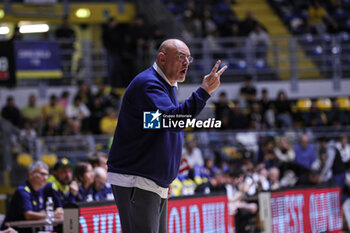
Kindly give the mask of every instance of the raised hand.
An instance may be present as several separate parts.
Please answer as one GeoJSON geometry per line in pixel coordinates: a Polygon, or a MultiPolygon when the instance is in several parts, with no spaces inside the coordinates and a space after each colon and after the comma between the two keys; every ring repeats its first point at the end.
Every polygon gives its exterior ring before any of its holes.
{"type": "Polygon", "coordinates": [[[214,66],[211,72],[204,77],[202,84],[202,88],[208,92],[208,94],[210,94],[217,89],[217,88],[220,84],[220,77],[227,68],[227,66],[222,67],[219,71],[217,71],[221,62],[221,60],[218,60],[214,66]]]}

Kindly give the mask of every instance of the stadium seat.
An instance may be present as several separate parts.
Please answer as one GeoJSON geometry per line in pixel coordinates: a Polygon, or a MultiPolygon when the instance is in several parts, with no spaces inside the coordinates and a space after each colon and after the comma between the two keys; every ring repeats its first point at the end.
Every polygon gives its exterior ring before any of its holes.
{"type": "Polygon", "coordinates": [[[316,101],[317,108],[323,111],[326,111],[331,110],[332,106],[332,103],[330,99],[328,98],[318,98],[316,101]]]}
{"type": "Polygon", "coordinates": [[[296,104],[298,111],[302,112],[306,112],[309,111],[312,103],[310,99],[308,98],[304,98],[302,99],[298,99],[296,104]]]}
{"type": "Polygon", "coordinates": [[[41,158],[41,160],[45,163],[51,168],[54,166],[58,159],[56,155],[54,154],[43,154],[41,158]]]}
{"type": "Polygon", "coordinates": [[[19,155],[18,153],[17,160],[17,164],[23,167],[28,168],[33,161],[32,160],[32,156],[30,154],[24,153],[20,153],[19,155]]]}
{"type": "Polygon", "coordinates": [[[342,96],[343,97],[338,97],[337,100],[339,104],[339,107],[343,110],[350,110],[350,99],[348,97],[342,96]]]}

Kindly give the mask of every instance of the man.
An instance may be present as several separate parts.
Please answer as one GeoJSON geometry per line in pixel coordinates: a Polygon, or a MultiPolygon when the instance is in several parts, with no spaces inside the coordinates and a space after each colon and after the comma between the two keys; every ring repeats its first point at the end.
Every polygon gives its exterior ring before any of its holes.
{"type": "MultiPolygon", "coordinates": [[[[46,218],[46,213],[44,209],[44,197],[42,188],[45,186],[49,174],[48,167],[45,163],[40,161],[36,161],[29,166],[28,173],[28,179],[25,184],[18,187],[13,196],[9,207],[3,224],[1,229],[6,229],[6,222],[16,221],[23,220],[37,220],[46,218]]],[[[27,229],[22,231],[20,232],[27,232],[27,229]]]]}
{"type": "Polygon", "coordinates": [[[107,184],[107,170],[102,167],[95,167],[94,170],[95,176],[94,185],[93,183],[94,199],[96,201],[109,200],[113,200],[113,195],[112,191],[111,186],[108,182],[107,184]]]}
{"type": "MultiPolygon", "coordinates": [[[[184,82],[189,64],[193,61],[189,49],[185,43],[176,39],[170,39],[163,42],[159,49],[156,62],[148,69],[136,76],[126,90],[120,111],[117,127],[109,154],[108,165],[108,181],[111,185],[120,216],[123,233],[138,232],[166,232],[168,187],[177,175],[180,163],[183,138],[183,131],[179,129],[167,129],[149,130],[143,129],[143,111],[158,111],[167,115],[181,114],[196,117],[204,107],[211,94],[220,84],[220,77],[227,67],[226,66],[217,71],[221,61],[217,62],[210,73],[204,77],[202,84],[183,104],[179,104],[176,95],[177,82],[184,82]]],[[[153,114],[157,116],[157,112],[153,114]]]]}
{"type": "Polygon", "coordinates": [[[49,177],[47,185],[44,188],[44,193],[45,197],[51,196],[53,198],[55,210],[61,212],[63,217],[63,206],[69,203],[75,203],[79,188],[77,182],[72,181],[73,175],[72,169],[73,165],[68,159],[62,158],[56,162],[53,168],[53,174],[49,177]]]}
{"type": "Polygon", "coordinates": [[[294,162],[298,165],[304,168],[309,169],[311,168],[311,166],[316,159],[317,158],[316,151],[314,145],[310,143],[310,140],[308,135],[304,133],[303,133],[300,138],[300,143],[295,145],[294,144],[294,149],[296,157],[294,162]]]}

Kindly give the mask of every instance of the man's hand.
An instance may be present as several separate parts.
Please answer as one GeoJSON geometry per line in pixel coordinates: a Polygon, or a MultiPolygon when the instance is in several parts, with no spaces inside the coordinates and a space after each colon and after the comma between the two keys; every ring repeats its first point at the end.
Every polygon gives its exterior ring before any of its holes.
{"type": "Polygon", "coordinates": [[[62,207],[58,207],[54,212],[54,216],[56,219],[60,219],[64,217],[64,211],[62,207]]]}
{"type": "Polygon", "coordinates": [[[202,84],[202,88],[207,91],[208,94],[210,94],[217,89],[217,88],[220,84],[220,77],[227,68],[227,66],[222,67],[219,71],[217,71],[221,62],[221,60],[218,60],[214,66],[211,72],[204,77],[202,84]]]}
{"type": "Polygon", "coordinates": [[[76,181],[72,181],[69,186],[70,190],[70,193],[74,196],[78,195],[79,189],[79,187],[76,181]]]}

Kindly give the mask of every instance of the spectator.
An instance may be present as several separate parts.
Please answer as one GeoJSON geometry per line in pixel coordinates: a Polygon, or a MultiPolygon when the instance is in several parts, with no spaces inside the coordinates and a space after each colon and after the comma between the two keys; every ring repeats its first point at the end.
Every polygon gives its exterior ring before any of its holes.
{"type": "Polygon", "coordinates": [[[52,95],[51,94],[49,103],[42,106],[42,117],[45,122],[47,119],[47,118],[51,117],[56,127],[59,127],[61,123],[65,118],[65,113],[64,109],[62,105],[58,103],[57,97],[54,95],[52,95]]]}
{"type": "Polygon", "coordinates": [[[62,105],[64,109],[65,111],[70,101],[69,99],[70,95],[70,92],[68,91],[63,91],[59,100],[58,99],[58,103],[62,105]]]}
{"type": "Polygon", "coordinates": [[[61,61],[63,69],[63,71],[69,73],[70,76],[71,71],[72,61],[72,57],[74,53],[74,45],[76,37],[75,32],[71,27],[70,24],[69,18],[67,15],[62,18],[62,23],[60,27],[55,31],[55,36],[59,43],[61,51],[61,61]]]}
{"type": "Polygon", "coordinates": [[[308,25],[314,34],[323,35],[326,33],[327,29],[326,25],[324,24],[323,20],[325,20],[334,28],[332,29],[337,29],[337,25],[333,18],[329,16],[325,9],[320,5],[318,1],[315,1],[311,6],[309,9],[308,14],[308,21],[307,19],[308,25]]]}
{"type": "Polygon", "coordinates": [[[319,150],[318,157],[314,163],[312,165],[311,169],[319,172],[320,174],[320,178],[322,183],[328,182],[332,177],[332,173],[331,169],[328,169],[327,166],[327,161],[328,157],[327,150],[323,148],[319,150]]]}
{"type": "Polygon", "coordinates": [[[112,191],[111,186],[108,182],[107,184],[107,170],[101,167],[95,167],[94,170],[95,177],[93,186],[94,196],[95,197],[93,197],[95,201],[110,200],[114,200],[112,191]]]}
{"type": "Polygon", "coordinates": [[[223,32],[221,36],[225,37],[226,36],[231,37],[235,37],[239,36],[239,31],[240,21],[236,14],[232,10],[228,16],[227,20],[225,20],[225,21],[221,27],[222,27],[222,29],[221,31],[223,32]]]}
{"type": "Polygon", "coordinates": [[[91,88],[90,88],[89,84],[83,81],[79,84],[78,88],[78,92],[77,90],[76,96],[80,96],[83,104],[84,103],[86,105],[90,104],[92,101],[92,97],[93,97],[91,92],[91,88]]]}
{"type": "Polygon", "coordinates": [[[52,116],[48,116],[44,122],[42,131],[41,135],[44,136],[56,136],[60,134],[59,129],[57,125],[55,124],[54,119],[52,116]]]}
{"type": "Polygon", "coordinates": [[[80,202],[89,202],[93,201],[93,187],[95,176],[95,174],[92,167],[90,163],[84,162],[78,162],[75,167],[74,174],[74,178],[77,182],[79,186],[79,190],[76,201],[80,202]]]}
{"type": "Polygon", "coordinates": [[[196,166],[203,166],[204,164],[204,162],[201,150],[196,146],[196,141],[193,139],[188,139],[186,143],[185,142],[185,147],[183,150],[183,157],[186,158],[191,169],[192,169],[196,166]]]}
{"type": "Polygon", "coordinates": [[[231,113],[230,104],[227,98],[226,92],[222,92],[219,94],[219,98],[218,102],[214,102],[215,108],[215,118],[222,121],[222,129],[226,129],[230,128],[230,123],[231,113]]]}
{"type": "Polygon", "coordinates": [[[78,124],[82,124],[82,127],[84,131],[87,131],[88,127],[89,127],[88,122],[88,118],[91,114],[89,110],[85,104],[82,101],[81,97],[78,95],[76,95],[72,104],[69,104],[66,110],[66,113],[68,120],[69,125],[73,127],[77,125],[78,124]],[[78,121],[79,122],[74,122],[74,121],[78,121]]]}
{"type": "Polygon", "coordinates": [[[283,136],[277,141],[277,145],[274,150],[274,152],[278,159],[281,163],[287,163],[294,162],[295,158],[295,152],[293,148],[288,141],[288,139],[287,138],[283,136]]]}
{"type": "Polygon", "coordinates": [[[261,112],[261,108],[258,101],[254,101],[251,106],[250,121],[250,129],[259,130],[260,130],[266,127],[265,126],[262,121],[263,118],[261,112]]]}
{"type": "Polygon", "coordinates": [[[270,184],[270,189],[272,190],[276,190],[281,188],[280,179],[280,171],[277,167],[273,167],[269,169],[269,174],[268,176],[270,184]]]}
{"type": "Polygon", "coordinates": [[[100,152],[93,152],[88,154],[88,161],[92,166],[93,168],[100,167],[105,168],[103,169],[107,170],[107,165],[108,155],[106,153],[100,152]]]}
{"type": "Polygon", "coordinates": [[[262,120],[265,125],[269,128],[271,128],[275,126],[275,119],[274,112],[272,108],[272,103],[270,99],[269,98],[268,90],[265,88],[261,91],[262,96],[259,102],[261,107],[261,111],[263,118],[262,120]]]}
{"type": "Polygon", "coordinates": [[[232,114],[231,122],[230,122],[232,129],[247,129],[249,125],[249,121],[248,117],[244,114],[242,108],[241,110],[241,106],[239,102],[235,102],[232,114]]]}
{"type": "Polygon", "coordinates": [[[44,189],[44,193],[45,197],[49,196],[53,197],[54,204],[54,208],[63,210],[63,206],[69,203],[75,203],[79,188],[77,182],[72,180],[73,176],[72,168],[73,164],[69,160],[65,158],[60,158],[56,163],[53,168],[52,175],[49,177],[48,182],[44,189]]]}
{"type": "Polygon", "coordinates": [[[304,113],[304,118],[305,126],[309,126],[313,127],[318,126],[322,126],[326,124],[327,120],[326,115],[319,110],[318,108],[315,100],[313,100],[311,104],[310,110],[308,112],[304,113]]]}
{"type": "Polygon", "coordinates": [[[292,122],[291,107],[290,103],[287,99],[286,95],[284,91],[279,91],[277,97],[277,99],[274,104],[275,112],[276,116],[277,124],[278,127],[282,127],[284,129],[288,128],[292,126],[292,122]]]}
{"type": "Polygon", "coordinates": [[[256,89],[253,85],[252,82],[252,76],[248,75],[245,76],[245,81],[244,85],[240,88],[240,94],[243,99],[244,100],[247,107],[250,107],[252,103],[252,102],[256,101],[257,90],[256,89]]]}
{"type": "Polygon", "coordinates": [[[245,19],[241,21],[239,28],[239,35],[243,37],[247,37],[256,27],[257,24],[261,25],[261,26],[265,31],[265,28],[258,22],[253,13],[254,12],[248,11],[247,10],[245,19]]]}
{"type": "Polygon", "coordinates": [[[40,125],[41,119],[41,108],[37,106],[36,105],[36,96],[33,94],[31,94],[28,99],[28,105],[26,106],[21,109],[21,113],[25,121],[29,121],[33,126],[35,130],[36,129],[37,130],[40,125]]]}
{"type": "Polygon", "coordinates": [[[15,100],[13,96],[8,96],[7,99],[6,105],[2,108],[1,113],[3,118],[10,122],[15,126],[20,127],[22,126],[22,117],[18,108],[15,104],[15,100]]]}
{"type": "Polygon", "coordinates": [[[275,142],[273,137],[269,137],[265,139],[265,141],[262,146],[262,149],[260,149],[258,157],[258,163],[264,162],[266,169],[270,169],[272,167],[278,167],[278,159],[274,151],[275,149],[275,142]]]}
{"type": "Polygon", "coordinates": [[[103,117],[104,117],[105,113],[105,109],[102,101],[102,97],[99,96],[99,95],[95,95],[97,96],[93,97],[92,103],[89,105],[88,106],[91,113],[91,114],[88,120],[89,122],[89,130],[94,134],[100,134],[101,132],[100,126],[101,124],[100,122],[103,117]]]}
{"type": "Polygon", "coordinates": [[[118,87],[122,87],[122,77],[120,71],[122,69],[121,64],[121,59],[120,55],[122,52],[123,40],[122,38],[121,27],[118,23],[115,18],[111,17],[108,20],[107,25],[104,25],[102,33],[102,38],[103,44],[106,50],[107,55],[107,59],[108,77],[106,83],[114,88],[118,87]]]}
{"type": "Polygon", "coordinates": [[[266,60],[266,56],[270,40],[268,33],[262,29],[262,27],[258,24],[257,24],[252,32],[249,33],[247,44],[247,50],[249,54],[248,55],[252,56],[252,59],[262,59],[266,60]]]}
{"type": "Polygon", "coordinates": [[[316,159],[317,158],[316,153],[314,146],[310,143],[308,134],[303,133],[300,138],[300,143],[299,143],[294,146],[294,150],[296,155],[295,159],[295,163],[300,166],[307,169],[310,169],[312,164],[316,159]]]}
{"type": "MultiPolygon", "coordinates": [[[[13,196],[9,207],[3,224],[1,229],[6,229],[5,223],[7,222],[25,220],[35,220],[44,219],[46,215],[44,207],[44,197],[42,188],[45,186],[49,174],[48,167],[46,164],[40,161],[38,161],[31,164],[28,170],[28,179],[25,184],[18,187],[13,196]]],[[[62,217],[57,210],[54,215],[62,217]]],[[[29,228],[20,232],[31,232],[29,228]]]]}
{"type": "Polygon", "coordinates": [[[116,111],[114,109],[110,108],[108,108],[106,112],[107,112],[106,116],[102,117],[101,121],[100,122],[100,131],[103,133],[101,134],[113,135],[117,125],[118,120],[116,111]]]}

